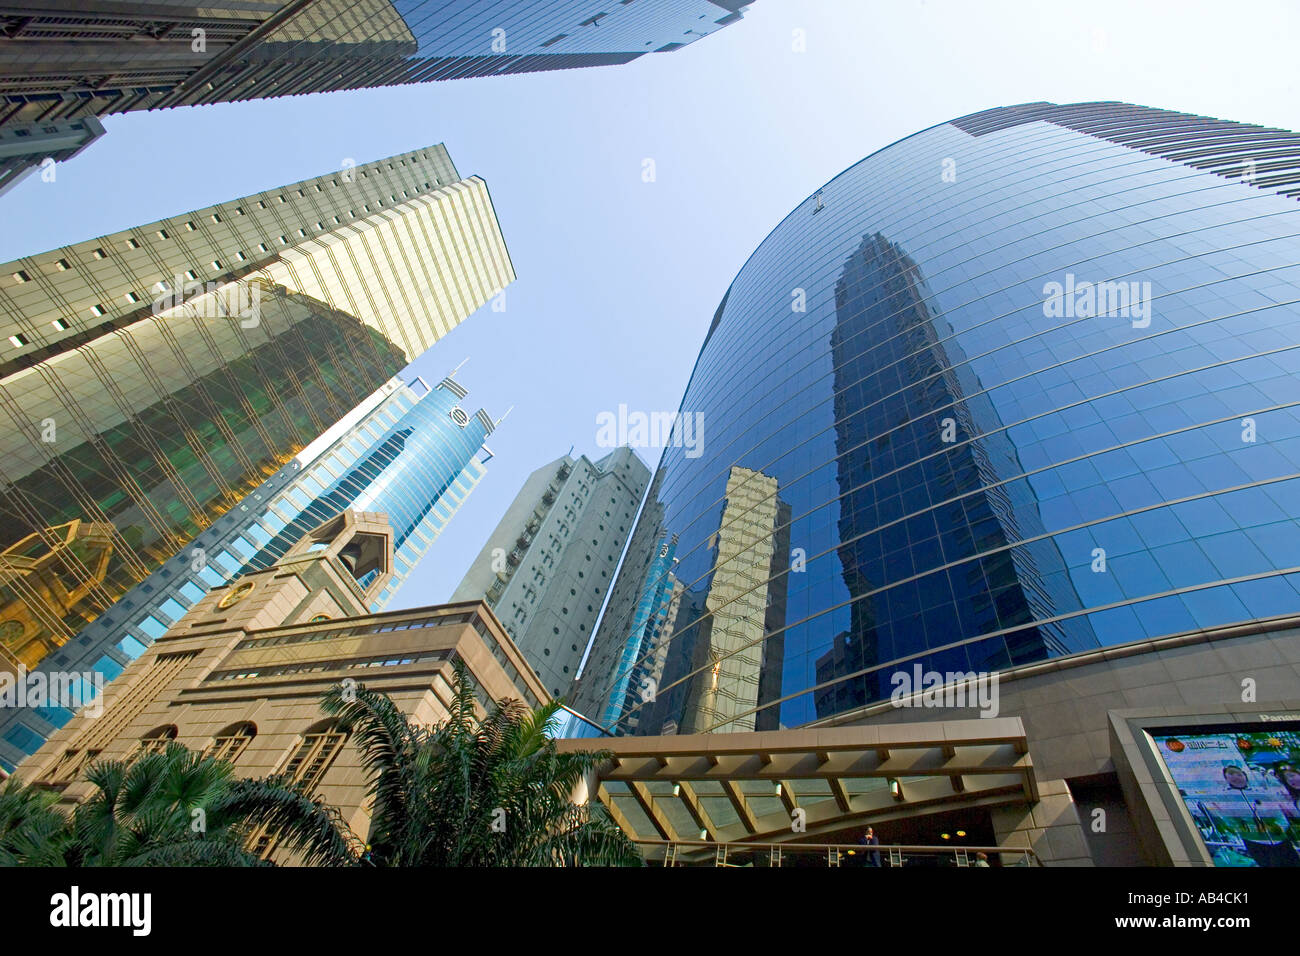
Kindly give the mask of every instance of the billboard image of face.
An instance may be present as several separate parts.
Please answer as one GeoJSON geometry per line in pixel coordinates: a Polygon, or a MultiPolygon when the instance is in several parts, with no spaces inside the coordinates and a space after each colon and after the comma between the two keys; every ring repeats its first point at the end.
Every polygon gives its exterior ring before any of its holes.
{"type": "Polygon", "coordinates": [[[1216,866],[1300,866],[1300,730],[1248,728],[1152,735],[1152,739],[1200,833],[1201,838],[1216,866]]]}

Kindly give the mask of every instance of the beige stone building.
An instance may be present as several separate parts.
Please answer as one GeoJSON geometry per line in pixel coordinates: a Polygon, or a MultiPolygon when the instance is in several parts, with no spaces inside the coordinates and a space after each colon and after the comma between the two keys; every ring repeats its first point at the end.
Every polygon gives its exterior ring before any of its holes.
{"type": "Polygon", "coordinates": [[[107,688],[101,715],[80,714],[18,768],[20,777],[61,791],[66,804],[84,800],[93,789],[77,777],[94,759],[124,759],[144,748],[163,748],[169,740],[229,761],[247,778],[285,772],[312,785],[359,836],[367,833],[366,781],[359,754],[345,731],[319,709],[319,699],[331,685],[350,680],[390,695],[402,710],[425,724],[446,718],[453,661],[466,662],[482,704],[508,696],[535,706],[550,697],[489,608],[478,601],[370,615],[365,609],[391,576],[393,535],[384,514],[345,512],[302,539],[273,567],[247,575],[211,592],[107,688]]]}

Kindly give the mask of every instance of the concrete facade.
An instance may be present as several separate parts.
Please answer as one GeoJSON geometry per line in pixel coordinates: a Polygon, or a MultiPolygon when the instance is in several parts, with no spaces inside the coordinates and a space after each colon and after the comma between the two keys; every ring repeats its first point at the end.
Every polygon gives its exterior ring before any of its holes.
{"type": "Polygon", "coordinates": [[[631,448],[619,447],[594,463],[586,457],[566,455],[536,470],[527,480],[451,597],[454,602],[483,599],[497,612],[508,632],[555,698],[568,693],[586,649],[649,480],[649,470],[631,448]]]}
{"type": "Polygon", "coordinates": [[[343,819],[363,839],[368,827],[365,775],[359,752],[319,708],[320,695],[346,678],[389,694],[403,711],[424,724],[446,718],[452,664],[458,657],[467,663],[482,704],[508,696],[534,705],[549,698],[488,608],[480,603],[448,605],[389,614],[366,615],[367,601],[385,585],[392,562],[392,536],[385,515],[347,511],[304,539],[272,568],[249,574],[209,594],[107,688],[101,716],[79,715],[18,768],[18,776],[61,791],[64,803],[83,801],[94,788],[75,779],[91,759],[128,759],[151,741],[174,740],[196,751],[219,752],[244,777],[288,772],[311,781],[320,797],[341,811],[343,819]]]}
{"type": "MultiPolygon", "coordinates": [[[[992,822],[1000,842],[1031,846],[1045,863],[1059,865],[1208,865],[1209,857],[1195,849],[1194,829],[1183,811],[1168,802],[1169,781],[1135,755],[1142,735],[1129,722],[1147,720],[1181,726],[1208,723],[1213,715],[1249,724],[1265,711],[1300,711],[1294,700],[1300,681],[1300,622],[1289,616],[1245,626],[1193,632],[1159,640],[1134,642],[998,673],[998,717],[1017,717],[1023,721],[1039,787],[1039,801],[995,810],[992,822]]],[[[876,725],[979,716],[977,707],[897,707],[887,702],[819,722],[812,726],[876,725]]]]}

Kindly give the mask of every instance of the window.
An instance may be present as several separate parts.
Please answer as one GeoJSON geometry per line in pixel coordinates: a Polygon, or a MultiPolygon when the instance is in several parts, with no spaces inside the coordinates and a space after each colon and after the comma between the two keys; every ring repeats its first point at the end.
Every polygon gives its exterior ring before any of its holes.
{"type": "Polygon", "coordinates": [[[93,305],[90,310],[92,315],[97,317],[101,317],[106,314],[106,311],[102,304],[93,305]]]}
{"type": "MultiPolygon", "coordinates": [[[[334,720],[313,726],[305,733],[299,746],[281,771],[292,783],[300,783],[304,791],[309,792],[318,784],[343,748],[348,736],[334,720]]],[[[253,833],[249,841],[250,850],[266,860],[274,851],[277,841],[276,834],[264,826],[253,833]]]]}
{"type": "Polygon", "coordinates": [[[21,270],[11,275],[15,283],[20,284],[26,283],[30,281],[29,275],[25,271],[21,270]]]}
{"type": "Polygon", "coordinates": [[[54,263],[55,267],[58,271],[68,271],[72,268],[67,260],[60,258],[54,263]]]}
{"type": "Polygon", "coordinates": [[[9,337],[9,340],[14,347],[23,347],[29,344],[29,340],[23,334],[19,333],[9,337]]]}
{"type": "Polygon", "coordinates": [[[257,733],[255,725],[250,722],[241,722],[226,728],[215,737],[213,742],[205,751],[203,756],[233,764],[257,733]]]}
{"type": "Polygon", "coordinates": [[[139,241],[133,238],[127,239],[127,244],[128,248],[133,249],[139,249],[140,245],[139,241]]]}
{"type": "Polygon", "coordinates": [[[56,330],[61,331],[67,330],[69,328],[69,324],[62,318],[53,320],[51,324],[56,330]]]}
{"type": "Polygon", "coordinates": [[[139,752],[141,754],[160,754],[164,752],[168,744],[177,740],[178,729],[174,724],[158,728],[141,738],[139,752]]]}
{"type": "Polygon", "coordinates": [[[130,303],[137,303],[140,301],[140,297],[137,293],[133,292],[127,292],[125,295],[126,300],[130,303]]]}
{"type": "Polygon", "coordinates": [[[66,785],[76,780],[83,770],[99,756],[101,750],[89,750],[69,749],[64,753],[47,778],[48,783],[66,785]]]}
{"type": "Polygon", "coordinates": [[[97,248],[93,250],[92,255],[94,259],[101,260],[107,258],[107,254],[103,248],[97,248]]]}
{"type": "MultiPolygon", "coordinates": [[[[73,747],[66,752],[45,780],[51,784],[65,785],[75,780],[82,770],[182,672],[195,655],[191,652],[160,655],[127,686],[117,692],[110,705],[98,719],[84,718],[82,731],[73,738],[73,747]]],[[[109,676],[112,669],[105,666],[116,663],[102,657],[95,667],[105,670],[106,679],[111,680],[121,672],[120,666],[109,676]]]]}
{"type": "Polygon", "coordinates": [[[166,230],[157,230],[157,237],[162,240],[165,240],[169,238],[166,230]]]}

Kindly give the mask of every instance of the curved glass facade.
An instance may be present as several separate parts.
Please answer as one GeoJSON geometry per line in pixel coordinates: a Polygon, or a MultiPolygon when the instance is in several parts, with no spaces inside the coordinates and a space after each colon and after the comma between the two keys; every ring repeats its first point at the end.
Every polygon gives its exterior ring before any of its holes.
{"type": "Polygon", "coordinates": [[[900,670],[987,671],[1103,646],[1300,611],[1300,208],[1294,194],[1297,134],[1120,104],[1030,105],[985,112],[927,129],[867,157],[806,199],[768,236],[737,275],[713,318],[680,409],[699,418],[704,441],[696,456],[666,448],[575,695],[575,708],[624,733],[739,731],[798,725],[888,697],[900,670]]]}

